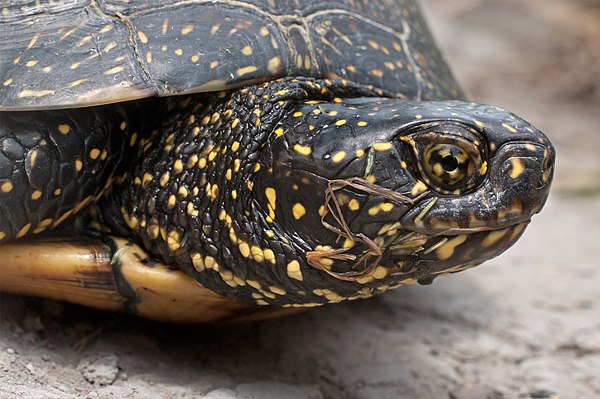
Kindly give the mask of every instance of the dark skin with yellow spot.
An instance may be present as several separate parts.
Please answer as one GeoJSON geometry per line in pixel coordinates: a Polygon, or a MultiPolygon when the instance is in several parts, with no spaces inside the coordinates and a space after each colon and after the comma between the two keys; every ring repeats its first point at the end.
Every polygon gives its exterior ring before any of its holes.
{"type": "Polygon", "coordinates": [[[470,267],[504,251],[518,238],[530,216],[541,208],[550,183],[539,175],[552,159],[547,140],[528,124],[522,126],[521,133],[508,135],[494,119],[509,120],[512,115],[503,110],[457,102],[424,105],[383,97],[384,93],[343,82],[289,79],[212,96],[198,96],[166,119],[171,127],[154,141],[152,147],[101,204],[102,221],[119,235],[131,235],[160,260],[183,269],[206,287],[237,300],[282,305],[322,303],[369,296],[393,286],[419,281],[425,284],[440,273],[470,267]],[[527,157],[532,167],[519,179],[483,170],[482,162],[493,164],[505,159],[504,148],[522,147],[522,141],[536,142],[527,157]],[[445,167],[455,174],[452,180],[425,178],[435,175],[431,151],[439,157],[454,149],[458,154],[445,167]],[[506,192],[508,184],[538,185],[540,189],[525,198],[517,192],[506,192]],[[485,201],[488,194],[498,202],[456,214],[464,202],[485,201]],[[491,229],[508,229],[492,246],[481,246],[491,229]],[[451,120],[437,115],[448,105],[454,106],[458,114],[451,120]],[[501,215],[502,208],[519,200],[521,208],[501,215]],[[456,209],[447,223],[438,214],[451,212],[449,206],[456,209]],[[481,120],[487,127],[479,129],[473,120],[481,120]],[[497,151],[489,151],[489,142],[495,142],[497,151]],[[483,229],[474,220],[487,220],[483,229]],[[471,219],[467,211],[476,212],[471,219]]]}
{"type": "Polygon", "coordinates": [[[530,124],[507,111],[495,107],[462,102],[461,91],[432,40],[415,1],[248,1],[184,2],[172,0],[156,4],[141,1],[75,4],[9,5],[0,17],[0,29],[6,36],[0,54],[0,241],[11,254],[9,276],[0,280],[14,282],[0,289],[64,299],[111,310],[121,301],[125,309],[151,317],[184,320],[185,311],[168,310],[169,303],[197,309],[188,320],[213,320],[223,315],[197,318],[211,306],[208,291],[222,295],[254,305],[312,306],[349,299],[364,298],[404,284],[429,283],[436,276],[469,268],[501,253],[516,241],[532,216],[542,208],[552,180],[554,152],[546,137],[530,124]],[[62,258],[67,262],[44,262],[38,255],[62,258]],[[195,292],[196,280],[205,288],[195,292]],[[35,258],[23,263],[24,254],[35,258]],[[183,292],[174,292],[179,281],[183,292]]]}

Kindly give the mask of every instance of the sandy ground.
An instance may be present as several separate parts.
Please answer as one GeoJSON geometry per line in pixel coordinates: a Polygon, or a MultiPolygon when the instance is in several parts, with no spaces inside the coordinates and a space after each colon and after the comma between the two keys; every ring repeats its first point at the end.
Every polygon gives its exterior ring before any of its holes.
{"type": "Polygon", "coordinates": [[[268,322],[227,327],[166,325],[49,301],[6,295],[0,296],[0,398],[208,398],[212,399],[431,398],[458,399],[547,398],[600,398],[600,270],[596,250],[600,236],[600,138],[598,133],[600,101],[600,2],[592,0],[472,0],[468,1],[428,0],[424,2],[435,34],[472,99],[502,105],[529,119],[552,138],[559,152],[555,189],[544,211],[538,215],[522,239],[509,252],[477,269],[437,280],[431,287],[410,286],[367,301],[332,306],[268,322]]]}

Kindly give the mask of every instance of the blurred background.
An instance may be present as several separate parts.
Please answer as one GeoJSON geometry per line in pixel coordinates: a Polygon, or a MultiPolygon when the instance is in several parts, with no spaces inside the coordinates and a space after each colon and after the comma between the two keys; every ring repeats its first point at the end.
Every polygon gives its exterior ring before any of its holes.
{"type": "Polygon", "coordinates": [[[365,301],[327,307],[285,318],[256,324],[218,327],[165,325],[53,302],[6,295],[0,296],[0,398],[104,398],[315,399],[440,398],[444,399],[567,398],[600,398],[600,262],[598,258],[600,231],[600,0],[421,0],[433,32],[470,99],[508,108],[536,125],[552,139],[558,152],[554,191],[544,211],[537,216],[521,240],[505,254],[476,269],[439,279],[430,287],[411,286],[365,301]]]}

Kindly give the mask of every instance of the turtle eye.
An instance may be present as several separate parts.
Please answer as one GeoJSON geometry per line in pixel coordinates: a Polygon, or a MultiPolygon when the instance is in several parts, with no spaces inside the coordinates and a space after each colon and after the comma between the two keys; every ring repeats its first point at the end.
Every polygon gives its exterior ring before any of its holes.
{"type": "Polygon", "coordinates": [[[439,127],[413,133],[400,139],[411,145],[415,162],[424,182],[432,189],[444,194],[460,194],[473,188],[481,181],[481,177],[486,173],[487,164],[484,159],[485,153],[480,140],[473,132],[455,127],[451,129],[439,127]]]}

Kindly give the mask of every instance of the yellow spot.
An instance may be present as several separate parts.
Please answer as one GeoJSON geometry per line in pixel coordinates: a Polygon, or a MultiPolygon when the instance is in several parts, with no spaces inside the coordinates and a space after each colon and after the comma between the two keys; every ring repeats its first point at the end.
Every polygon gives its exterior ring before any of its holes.
{"type": "Polygon", "coordinates": [[[327,112],[329,113],[327,114],[331,116],[335,116],[339,113],[338,112],[334,110],[334,111],[327,112]]]}
{"type": "Polygon", "coordinates": [[[173,167],[173,171],[177,174],[181,173],[183,170],[183,163],[181,159],[178,159],[174,162],[173,167]]]}
{"type": "Polygon", "coordinates": [[[267,65],[267,70],[271,73],[273,74],[278,73],[281,65],[281,59],[278,55],[277,57],[270,58],[267,65]]]}
{"type": "Polygon", "coordinates": [[[289,277],[295,279],[299,281],[303,281],[303,276],[301,271],[299,262],[295,260],[293,260],[287,264],[287,273],[289,277]]]}
{"type": "Polygon", "coordinates": [[[210,256],[207,256],[204,261],[204,263],[207,269],[213,269],[218,271],[219,267],[214,258],[210,256]]]}
{"type": "Polygon", "coordinates": [[[347,121],[344,119],[342,119],[335,122],[336,127],[337,126],[341,126],[345,124],[346,124],[347,121]]]}
{"type": "Polygon", "coordinates": [[[106,75],[109,75],[116,74],[124,70],[124,67],[122,66],[118,66],[113,68],[112,68],[103,73],[106,75]]]}
{"type": "Polygon", "coordinates": [[[382,203],[380,207],[383,212],[388,212],[392,210],[394,206],[393,203],[384,202],[386,203],[382,203]]]}
{"type": "Polygon", "coordinates": [[[247,55],[248,56],[253,54],[253,50],[251,46],[244,46],[241,51],[243,55],[247,55]]]}
{"type": "Polygon", "coordinates": [[[518,130],[513,127],[505,123],[503,123],[502,126],[504,128],[512,133],[516,133],[517,131],[518,130]]]}
{"type": "Polygon", "coordinates": [[[297,203],[293,206],[292,211],[294,216],[296,220],[298,220],[303,217],[306,213],[306,209],[305,208],[302,204],[298,203],[297,203]]]}
{"type": "Polygon", "coordinates": [[[210,195],[211,199],[215,200],[218,196],[218,192],[219,188],[217,184],[214,184],[211,188],[210,195]]]}
{"type": "Polygon", "coordinates": [[[459,235],[454,238],[447,241],[440,246],[436,250],[436,254],[439,260],[445,260],[451,257],[458,246],[466,241],[468,235],[464,234],[463,235],[459,235]]]}
{"type": "Polygon", "coordinates": [[[303,115],[303,113],[299,111],[296,112],[292,114],[294,115],[291,116],[295,117],[299,117],[303,115]]]}
{"type": "Polygon", "coordinates": [[[55,196],[59,196],[60,195],[62,191],[61,188],[56,188],[58,189],[55,189],[53,193],[54,193],[55,196]]]}
{"type": "Polygon", "coordinates": [[[31,60],[26,63],[27,68],[28,67],[32,67],[38,64],[38,61],[36,60],[31,60]]]}
{"type": "Polygon", "coordinates": [[[423,116],[419,114],[420,115],[416,115],[415,118],[415,119],[419,119],[418,120],[423,118],[423,116]]]}
{"type": "Polygon", "coordinates": [[[414,186],[411,191],[411,193],[414,197],[415,196],[427,190],[427,186],[423,182],[419,180],[414,186]]]}
{"type": "Polygon", "coordinates": [[[98,158],[101,152],[99,149],[94,148],[94,149],[91,150],[89,155],[92,160],[94,160],[98,158]]]}
{"type": "Polygon", "coordinates": [[[83,163],[80,159],[76,159],[75,162],[76,171],[78,172],[82,170],[83,164],[83,163]]]}
{"type": "Polygon", "coordinates": [[[141,42],[145,44],[148,43],[148,39],[146,35],[141,31],[138,31],[138,36],[141,42]]]}
{"type": "Polygon", "coordinates": [[[167,243],[170,251],[176,251],[181,248],[180,240],[180,236],[179,232],[175,231],[170,231],[167,237],[167,243]]]}
{"type": "Polygon", "coordinates": [[[31,199],[34,200],[38,200],[42,195],[42,191],[38,190],[35,190],[31,195],[31,199]]]}
{"type": "Polygon", "coordinates": [[[183,50],[180,48],[176,48],[178,49],[174,50],[174,54],[178,55],[179,56],[183,55],[183,50]]]}
{"type": "Polygon", "coordinates": [[[194,63],[198,62],[200,60],[200,56],[197,54],[195,54],[190,57],[190,61],[194,63]]]}
{"type": "Polygon", "coordinates": [[[310,155],[312,153],[312,149],[311,148],[306,146],[302,146],[299,144],[295,144],[293,148],[295,152],[296,152],[300,154],[306,156],[310,155]]]}
{"type": "Polygon", "coordinates": [[[0,186],[0,191],[7,193],[13,190],[14,186],[12,182],[10,181],[4,181],[0,186]]]}
{"type": "Polygon", "coordinates": [[[379,142],[374,144],[373,144],[372,148],[377,151],[384,151],[388,150],[392,148],[392,143],[388,142],[379,142]]]}
{"type": "Polygon", "coordinates": [[[359,121],[357,124],[357,126],[362,127],[366,126],[369,123],[365,121],[359,121]]]}
{"type": "Polygon", "coordinates": [[[261,36],[265,36],[269,35],[269,32],[267,28],[263,26],[263,27],[260,28],[259,32],[261,36]]]}
{"type": "Polygon", "coordinates": [[[32,90],[26,89],[19,92],[18,95],[19,98],[28,97],[42,97],[48,95],[54,94],[56,92],[53,90],[32,90]]]}
{"type": "Polygon", "coordinates": [[[487,161],[483,161],[483,162],[479,170],[480,175],[485,175],[487,171],[487,161]]]}
{"type": "Polygon", "coordinates": [[[174,195],[170,195],[167,202],[167,205],[169,209],[173,209],[175,207],[176,203],[176,197],[174,195]]]}
{"type": "Polygon", "coordinates": [[[31,227],[31,223],[28,223],[24,226],[17,232],[16,237],[16,238],[20,238],[27,234],[27,233],[31,227]]]}
{"type": "Polygon", "coordinates": [[[231,169],[227,169],[226,174],[225,172],[225,177],[227,180],[231,180],[232,176],[232,171],[231,169]]]}
{"type": "Polygon", "coordinates": [[[346,154],[344,151],[339,151],[332,157],[332,161],[335,163],[339,163],[340,162],[345,158],[346,154]]]}
{"type": "Polygon", "coordinates": [[[9,86],[13,81],[13,79],[7,79],[7,80],[3,82],[3,86],[9,86]]]}
{"type": "Polygon", "coordinates": [[[196,271],[200,272],[205,270],[205,265],[204,261],[202,257],[199,253],[195,253],[191,254],[192,263],[196,271]]]}
{"type": "Polygon", "coordinates": [[[273,264],[277,263],[276,262],[276,258],[274,252],[270,249],[265,249],[263,252],[264,259],[269,262],[273,264]]]}
{"type": "Polygon", "coordinates": [[[181,33],[182,35],[186,35],[192,32],[194,29],[193,25],[189,24],[185,26],[181,29],[181,33]]]}
{"type": "Polygon", "coordinates": [[[249,257],[251,252],[250,249],[249,245],[245,242],[242,242],[238,247],[240,251],[241,254],[246,258],[248,258],[249,257]]]}
{"type": "MultiPolygon", "coordinates": [[[[88,80],[86,79],[78,79],[80,80],[76,80],[69,83],[69,87],[75,87],[80,85],[81,84],[86,82],[88,80]]],[[[49,68],[51,67],[47,67],[45,68],[49,68]]]]}
{"type": "Polygon", "coordinates": [[[280,295],[286,295],[287,292],[283,289],[275,286],[269,286],[269,290],[274,293],[280,295]]]}
{"type": "Polygon", "coordinates": [[[374,278],[379,280],[384,278],[386,277],[388,273],[387,269],[381,266],[378,266],[373,270],[372,275],[374,278]]]}
{"type": "Polygon", "coordinates": [[[523,173],[525,169],[523,163],[520,159],[516,158],[512,158],[511,161],[511,165],[512,167],[510,172],[509,175],[512,179],[516,179],[517,178],[523,173]]]}
{"type": "Polygon", "coordinates": [[[61,134],[68,134],[71,130],[70,126],[67,124],[60,124],[59,126],[58,124],[58,129],[61,134]]]}
{"type": "Polygon", "coordinates": [[[6,233],[4,231],[0,231],[0,241],[4,239],[6,237],[6,233]]]}
{"type": "Polygon", "coordinates": [[[482,248],[487,248],[495,244],[507,234],[510,229],[508,228],[504,228],[506,229],[496,230],[491,232],[486,235],[481,244],[482,248]]]}
{"type": "Polygon", "coordinates": [[[275,130],[275,134],[278,136],[280,136],[284,134],[284,132],[283,128],[280,127],[275,130]]]}
{"type": "Polygon", "coordinates": [[[478,120],[474,120],[474,122],[477,126],[482,127],[484,126],[483,122],[482,122],[478,120]]]}
{"type": "Polygon", "coordinates": [[[359,210],[360,206],[360,203],[354,198],[349,201],[348,206],[350,210],[355,211],[359,210]]]}
{"type": "Polygon", "coordinates": [[[248,66],[240,68],[236,71],[236,75],[241,77],[242,76],[252,73],[257,71],[259,69],[255,66],[248,66]]]}
{"type": "Polygon", "coordinates": [[[369,207],[368,213],[370,216],[374,216],[377,215],[380,211],[380,207],[381,206],[377,205],[370,208],[369,207]]]}

